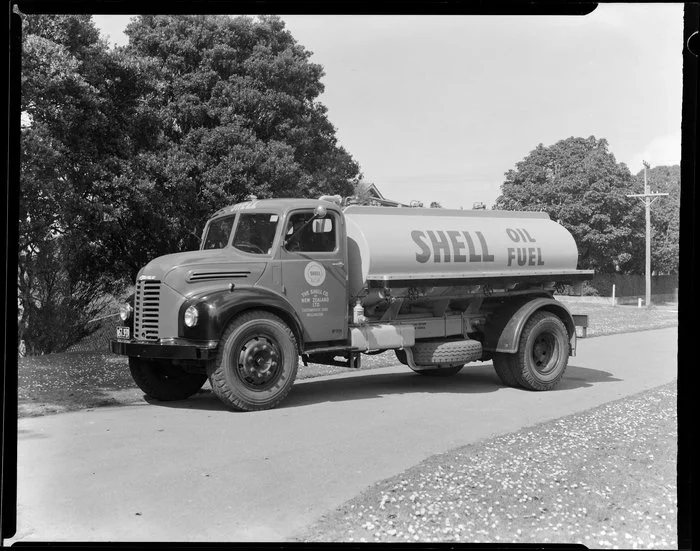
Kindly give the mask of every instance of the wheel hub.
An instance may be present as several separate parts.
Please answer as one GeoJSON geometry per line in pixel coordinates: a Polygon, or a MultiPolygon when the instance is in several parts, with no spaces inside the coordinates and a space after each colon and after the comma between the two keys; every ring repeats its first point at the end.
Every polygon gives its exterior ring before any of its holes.
{"type": "Polygon", "coordinates": [[[263,336],[257,336],[247,341],[241,348],[238,360],[238,370],[244,382],[250,386],[258,389],[265,386],[274,381],[278,371],[280,356],[279,350],[275,344],[263,336]]]}
{"type": "Polygon", "coordinates": [[[552,360],[555,351],[556,343],[552,335],[548,334],[540,334],[535,340],[533,345],[532,354],[533,363],[538,371],[542,373],[546,373],[552,370],[554,367],[552,360]]]}

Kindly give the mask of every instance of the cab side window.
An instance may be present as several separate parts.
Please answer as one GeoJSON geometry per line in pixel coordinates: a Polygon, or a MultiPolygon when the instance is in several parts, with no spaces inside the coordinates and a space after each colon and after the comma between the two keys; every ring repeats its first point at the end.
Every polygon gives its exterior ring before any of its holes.
{"type": "Polygon", "coordinates": [[[285,233],[285,247],[288,251],[297,252],[333,252],[336,248],[336,217],[331,214],[324,218],[313,219],[315,213],[311,212],[305,212],[292,214],[288,221],[285,233]]]}

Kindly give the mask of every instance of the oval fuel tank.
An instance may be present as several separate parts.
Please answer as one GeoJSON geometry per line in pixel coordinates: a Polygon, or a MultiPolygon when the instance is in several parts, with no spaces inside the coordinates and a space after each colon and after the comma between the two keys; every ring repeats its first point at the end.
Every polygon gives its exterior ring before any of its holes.
{"type": "Polygon", "coordinates": [[[550,219],[546,213],[532,212],[434,209],[351,206],[343,210],[347,222],[349,283],[351,296],[355,296],[368,280],[418,280],[535,275],[548,275],[576,273],[578,253],[574,239],[564,227],[550,219]]]}

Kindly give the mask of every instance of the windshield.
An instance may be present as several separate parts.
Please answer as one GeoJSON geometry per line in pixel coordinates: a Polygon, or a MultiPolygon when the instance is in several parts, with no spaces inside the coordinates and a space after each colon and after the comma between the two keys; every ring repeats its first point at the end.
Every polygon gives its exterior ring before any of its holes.
{"type": "Polygon", "coordinates": [[[233,246],[238,249],[248,253],[257,254],[271,254],[279,217],[277,214],[265,213],[241,213],[233,241],[233,246]]]}
{"type": "Polygon", "coordinates": [[[202,249],[220,249],[227,246],[234,221],[236,215],[229,215],[214,220],[210,222],[206,237],[203,243],[202,249]]]}

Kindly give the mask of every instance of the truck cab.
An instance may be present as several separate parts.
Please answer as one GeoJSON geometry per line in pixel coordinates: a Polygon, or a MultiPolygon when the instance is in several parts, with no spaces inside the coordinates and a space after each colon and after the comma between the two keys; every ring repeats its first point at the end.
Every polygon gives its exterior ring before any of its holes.
{"type": "MultiPolygon", "coordinates": [[[[148,263],[137,276],[129,342],[142,345],[138,350],[145,356],[150,350],[146,346],[168,344],[182,347],[178,354],[174,348],[169,349],[173,357],[194,358],[204,357],[230,317],[250,307],[259,307],[263,304],[282,309],[284,316],[292,319],[302,343],[329,343],[347,338],[347,253],[344,218],[339,206],[334,203],[305,200],[255,200],[221,209],[207,223],[203,231],[200,250],[161,256],[148,263]]],[[[158,347],[153,353],[163,353],[158,347]]]]}
{"type": "MultiPolygon", "coordinates": [[[[347,254],[344,219],[338,205],[332,203],[322,204],[318,201],[288,201],[260,200],[225,209],[208,222],[202,240],[202,249],[221,248],[232,258],[229,262],[242,266],[255,265],[254,276],[234,283],[236,289],[248,291],[246,301],[236,299],[234,311],[239,312],[252,300],[251,308],[259,305],[254,297],[258,292],[260,299],[277,300],[298,322],[298,337],[303,344],[326,343],[344,340],[347,335],[347,254]],[[224,238],[219,237],[220,232],[226,234],[224,238]]],[[[216,338],[219,327],[209,327],[207,338],[216,338]]],[[[203,299],[201,291],[190,295],[197,300],[203,299]]],[[[219,325],[227,322],[225,314],[219,325]]]]}

